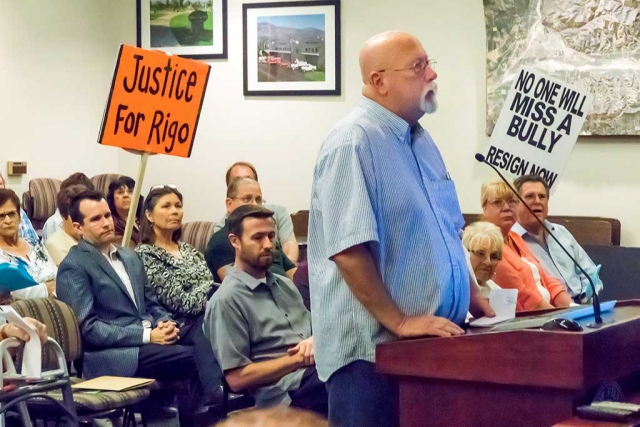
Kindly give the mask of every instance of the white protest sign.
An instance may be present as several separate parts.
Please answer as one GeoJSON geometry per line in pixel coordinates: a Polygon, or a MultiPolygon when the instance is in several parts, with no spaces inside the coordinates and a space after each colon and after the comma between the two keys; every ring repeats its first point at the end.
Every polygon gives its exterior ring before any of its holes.
{"type": "Polygon", "coordinates": [[[552,191],[556,188],[593,101],[593,95],[587,91],[550,77],[538,71],[524,68],[520,69],[508,94],[485,153],[485,160],[510,176],[515,177],[527,174],[538,174],[547,181],[552,191]]]}

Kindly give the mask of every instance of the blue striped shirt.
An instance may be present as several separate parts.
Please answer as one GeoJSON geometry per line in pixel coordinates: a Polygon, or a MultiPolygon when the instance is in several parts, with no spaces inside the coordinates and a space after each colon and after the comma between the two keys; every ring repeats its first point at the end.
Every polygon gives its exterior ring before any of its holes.
{"type": "Polygon", "coordinates": [[[40,240],[31,222],[26,213],[22,208],[20,210],[21,221],[19,225],[19,236],[28,242],[32,246],[36,246],[40,241],[40,240]]]}
{"type": "Polygon", "coordinates": [[[469,307],[469,274],[459,234],[464,224],[453,182],[449,177],[440,154],[429,134],[418,125],[410,128],[407,122],[373,101],[363,97],[358,107],[332,130],[322,146],[315,166],[310,213],[308,249],[313,332],[316,351],[316,365],[320,377],[324,382],[337,370],[355,360],[375,361],[375,345],[395,338],[361,304],[350,291],[335,265],[329,258],[355,245],[367,243],[377,265],[387,292],[406,315],[436,314],[458,323],[463,322],[469,307]]]}

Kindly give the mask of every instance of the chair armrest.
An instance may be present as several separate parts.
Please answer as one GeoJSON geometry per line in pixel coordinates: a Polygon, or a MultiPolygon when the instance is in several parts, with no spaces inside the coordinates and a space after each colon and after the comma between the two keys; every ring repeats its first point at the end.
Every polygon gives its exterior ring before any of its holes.
{"type": "MultiPolygon", "coordinates": [[[[42,376],[57,376],[68,376],[68,372],[65,357],[63,351],[57,342],[48,336],[47,341],[43,344],[43,348],[52,348],[56,356],[58,363],[57,369],[50,370],[42,372],[42,376]]],[[[13,337],[9,337],[0,341],[0,353],[7,371],[7,373],[16,373],[16,371],[12,356],[9,352],[9,348],[16,348],[21,346],[23,342],[13,337]]],[[[4,369],[0,369],[0,384],[4,384],[4,369]]]]}
{"type": "Polygon", "coordinates": [[[0,385],[4,385],[4,377],[5,371],[4,367],[6,367],[7,373],[14,373],[16,372],[12,357],[8,350],[11,348],[16,348],[21,346],[22,342],[16,338],[12,337],[8,337],[0,341],[0,353],[3,362],[0,366],[0,385]]]}
{"type": "Polygon", "coordinates": [[[43,348],[52,348],[56,356],[58,363],[58,368],[56,369],[43,372],[43,377],[46,372],[46,376],[60,376],[58,375],[68,376],[68,372],[66,360],[64,353],[59,344],[55,340],[50,337],[48,337],[46,342],[44,343],[43,348]]]}

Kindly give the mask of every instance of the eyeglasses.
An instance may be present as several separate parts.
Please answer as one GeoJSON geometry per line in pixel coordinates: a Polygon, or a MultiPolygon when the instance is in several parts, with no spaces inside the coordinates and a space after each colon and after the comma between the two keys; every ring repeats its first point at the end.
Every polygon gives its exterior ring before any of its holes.
{"type": "Polygon", "coordinates": [[[548,197],[545,193],[540,194],[528,193],[523,196],[524,199],[528,202],[535,202],[536,198],[537,198],[542,202],[546,201],[548,197]]]}
{"type": "Polygon", "coordinates": [[[7,217],[13,221],[18,217],[18,213],[15,209],[14,211],[10,211],[5,213],[0,213],[0,222],[3,222],[7,217]]]}
{"type": "Polygon", "coordinates": [[[508,200],[496,199],[494,200],[489,202],[489,204],[496,208],[502,208],[506,202],[508,206],[512,208],[517,206],[519,202],[519,200],[514,198],[508,200]]]}
{"type": "Polygon", "coordinates": [[[231,197],[232,200],[240,200],[244,203],[247,204],[251,204],[255,203],[257,205],[263,205],[264,201],[260,196],[255,197],[251,196],[246,196],[242,197],[231,197]]]}
{"type": "Polygon", "coordinates": [[[402,68],[398,69],[389,69],[377,70],[381,73],[384,72],[395,71],[399,71],[412,70],[416,76],[423,76],[425,71],[428,66],[434,71],[437,63],[436,59],[422,59],[418,59],[411,67],[402,68]]]}
{"type": "Polygon", "coordinates": [[[501,260],[501,254],[498,252],[494,252],[488,253],[487,251],[483,250],[480,250],[476,251],[469,251],[478,258],[483,261],[487,258],[488,255],[490,262],[497,262],[501,260]]]}
{"type": "Polygon", "coordinates": [[[166,188],[170,188],[174,190],[178,190],[178,188],[176,185],[172,184],[158,184],[160,185],[155,185],[150,188],[150,191],[152,191],[166,188]]]}

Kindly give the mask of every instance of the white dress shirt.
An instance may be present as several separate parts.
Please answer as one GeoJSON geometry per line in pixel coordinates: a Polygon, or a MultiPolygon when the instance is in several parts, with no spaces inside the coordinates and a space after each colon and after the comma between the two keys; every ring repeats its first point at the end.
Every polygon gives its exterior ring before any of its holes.
{"type": "MultiPolygon", "coordinates": [[[[110,264],[114,269],[122,281],[131,299],[136,307],[138,306],[135,297],[134,291],[128,274],[124,265],[117,255],[117,247],[113,245],[110,245],[109,254],[103,254],[110,264]]],[[[143,334],[143,343],[146,344],[150,343],[151,323],[147,320],[143,320],[142,325],[144,329],[143,334]]]]}

